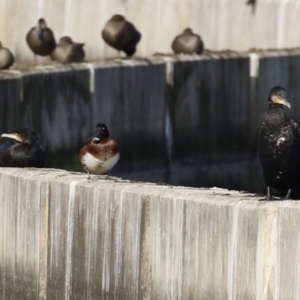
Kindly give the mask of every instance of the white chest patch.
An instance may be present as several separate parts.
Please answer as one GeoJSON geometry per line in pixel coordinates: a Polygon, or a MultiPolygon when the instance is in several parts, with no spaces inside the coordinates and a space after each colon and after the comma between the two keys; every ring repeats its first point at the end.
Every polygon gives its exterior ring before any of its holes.
{"type": "Polygon", "coordinates": [[[277,146],[278,146],[285,141],[285,138],[284,137],[280,137],[277,141],[277,146]]]}
{"type": "Polygon", "coordinates": [[[118,153],[114,156],[106,160],[106,161],[95,158],[95,157],[88,153],[87,153],[82,157],[81,162],[81,163],[89,172],[89,173],[97,175],[106,174],[110,169],[114,167],[114,166],[118,161],[120,157],[120,154],[118,153]]]}

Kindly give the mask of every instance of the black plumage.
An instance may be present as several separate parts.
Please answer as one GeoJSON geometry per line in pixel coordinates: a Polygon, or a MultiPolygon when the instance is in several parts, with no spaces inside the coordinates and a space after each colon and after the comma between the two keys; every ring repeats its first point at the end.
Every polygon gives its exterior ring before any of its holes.
{"type": "Polygon", "coordinates": [[[39,143],[39,138],[36,132],[28,128],[23,128],[18,130],[13,134],[2,134],[1,137],[9,138],[12,139],[4,143],[0,147],[0,167],[34,167],[41,168],[45,166],[46,158],[47,156],[46,151],[39,143]]]}
{"type": "Polygon", "coordinates": [[[300,125],[287,117],[284,111],[284,105],[290,108],[290,104],[287,100],[286,90],[280,86],[276,86],[270,90],[268,101],[268,107],[265,118],[260,131],[258,143],[259,156],[263,171],[264,180],[268,190],[267,200],[272,199],[272,196],[279,197],[282,199],[289,199],[297,194],[299,184],[300,166],[300,125]]]}

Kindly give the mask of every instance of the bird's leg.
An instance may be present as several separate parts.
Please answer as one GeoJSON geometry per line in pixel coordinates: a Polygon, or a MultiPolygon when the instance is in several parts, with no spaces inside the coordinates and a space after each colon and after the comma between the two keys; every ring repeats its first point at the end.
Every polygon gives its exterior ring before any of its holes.
{"type": "Polygon", "coordinates": [[[37,66],[37,60],[35,52],[34,54],[35,66],[37,66]]]}
{"type": "Polygon", "coordinates": [[[88,168],[84,167],[84,169],[88,175],[87,180],[90,180],[91,178],[88,168]]]}
{"type": "Polygon", "coordinates": [[[289,189],[286,195],[283,199],[283,200],[287,200],[290,199],[291,189],[289,189]]]}
{"type": "Polygon", "coordinates": [[[267,187],[267,200],[271,200],[272,198],[271,194],[270,187],[267,187]]]}

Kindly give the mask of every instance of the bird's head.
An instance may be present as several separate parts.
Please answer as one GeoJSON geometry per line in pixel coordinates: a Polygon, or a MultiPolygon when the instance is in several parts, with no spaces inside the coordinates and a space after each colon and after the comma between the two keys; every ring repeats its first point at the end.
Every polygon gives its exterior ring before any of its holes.
{"type": "Polygon", "coordinates": [[[117,15],[113,15],[111,19],[113,21],[125,21],[125,20],[124,16],[123,16],[119,14],[115,14],[117,15]]]}
{"type": "Polygon", "coordinates": [[[14,133],[10,134],[5,133],[0,136],[2,137],[9,138],[14,140],[20,143],[30,144],[31,145],[35,144],[39,142],[39,138],[37,132],[28,128],[23,128],[18,130],[14,133]]]}
{"type": "Polygon", "coordinates": [[[73,42],[73,40],[68,36],[64,36],[60,38],[59,43],[60,44],[72,44],[73,42]]]}
{"type": "Polygon", "coordinates": [[[109,137],[109,132],[107,127],[104,123],[100,123],[96,125],[96,132],[94,136],[93,141],[95,143],[99,143],[103,137],[109,137]]]}
{"type": "Polygon", "coordinates": [[[191,28],[187,28],[183,31],[183,35],[193,35],[193,32],[191,28]]]}
{"type": "Polygon", "coordinates": [[[272,88],[269,94],[268,101],[269,104],[275,104],[284,105],[288,107],[289,109],[291,108],[291,104],[287,101],[287,93],[285,89],[283,87],[279,86],[276,86],[272,88]]]}

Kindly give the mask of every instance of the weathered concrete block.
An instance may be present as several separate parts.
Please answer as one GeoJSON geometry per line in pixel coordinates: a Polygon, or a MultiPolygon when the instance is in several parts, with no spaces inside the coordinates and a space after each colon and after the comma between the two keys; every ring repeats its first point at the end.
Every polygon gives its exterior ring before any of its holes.
{"type": "Polygon", "coordinates": [[[259,51],[241,55],[226,51],[217,54],[209,51],[200,56],[158,56],[147,59],[120,59],[84,64],[42,66],[29,70],[1,72],[0,89],[1,96],[0,103],[0,132],[12,131],[22,126],[31,126],[39,132],[42,144],[49,152],[48,166],[64,168],[71,170],[82,170],[78,157],[78,152],[88,137],[93,134],[95,126],[98,122],[106,122],[112,135],[121,145],[121,159],[111,173],[126,178],[138,180],[161,181],[194,186],[215,186],[259,192],[265,190],[260,166],[257,155],[257,138],[267,105],[267,96],[270,88],[277,84],[283,85],[288,90],[292,108],[287,114],[299,122],[298,112],[300,105],[297,100],[298,91],[300,55],[299,49],[284,51],[259,51]],[[258,69],[253,72],[255,63],[258,69]]]}
{"type": "Polygon", "coordinates": [[[117,140],[121,148],[121,156],[120,161],[114,170],[118,170],[118,175],[141,180],[143,179],[143,174],[134,175],[135,172],[144,171],[151,165],[152,170],[158,169],[157,181],[164,180],[164,171],[167,161],[165,134],[165,116],[166,112],[165,95],[165,66],[162,60],[154,58],[150,60],[116,60],[110,63],[106,63],[94,64],[94,75],[95,79],[93,104],[92,105],[93,116],[92,120],[95,125],[100,122],[106,123],[113,138],[117,140]]]}
{"type": "Polygon", "coordinates": [[[0,110],[1,114],[0,121],[0,133],[5,132],[9,132],[14,130],[20,126],[20,101],[22,90],[22,80],[20,72],[16,71],[2,71],[0,74],[0,110]]]}
{"type": "Polygon", "coordinates": [[[35,128],[40,134],[42,143],[48,151],[53,152],[69,153],[80,147],[89,135],[89,133],[92,129],[90,119],[91,112],[90,107],[90,69],[84,64],[76,64],[65,66],[50,66],[22,72],[22,88],[23,92],[21,101],[20,124],[24,126],[35,128]]]}
{"type": "Polygon", "coordinates": [[[50,169],[14,169],[0,168],[0,207],[2,214],[0,230],[0,290],[3,299],[170,299],[274,299],[299,299],[298,277],[300,271],[296,264],[299,259],[299,223],[300,203],[296,201],[260,201],[255,195],[220,189],[195,189],[116,180],[104,180],[94,176],[89,182],[82,174],[50,169]]]}
{"type": "Polygon", "coordinates": [[[142,38],[137,47],[137,56],[149,56],[155,52],[166,53],[172,53],[171,45],[173,38],[188,26],[201,35],[207,48],[216,50],[233,49],[239,51],[246,51],[251,48],[272,48],[295,47],[299,46],[300,34],[295,28],[299,27],[299,1],[262,0],[256,1],[256,5],[246,5],[246,1],[234,0],[209,0],[163,1],[153,3],[153,0],[144,0],[141,4],[139,0],[121,1],[90,0],[88,5],[83,1],[29,1],[25,7],[16,9],[16,2],[8,0],[2,0],[2,17],[0,21],[0,35],[4,45],[12,49],[15,53],[17,62],[24,61],[30,62],[34,59],[32,53],[26,43],[24,38],[29,29],[36,24],[38,18],[45,17],[48,25],[53,29],[57,40],[64,35],[69,35],[76,41],[85,43],[86,59],[91,60],[117,56],[118,52],[106,45],[101,36],[101,31],[108,19],[117,12],[124,15],[129,21],[133,22],[142,34],[142,38]],[[18,33],[12,34],[7,29],[7,24],[19,29],[18,33]],[[232,22],[233,18],[235,22],[233,27],[232,22]],[[98,15],[101,10],[101,17],[98,15]]]}
{"type": "MultiPolygon", "coordinates": [[[[0,175],[0,205],[2,208],[2,213],[0,233],[1,240],[0,253],[1,258],[0,269],[1,284],[1,299],[45,299],[47,288],[47,277],[48,233],[48,195],[43,175],[47,175],[49,180],[52,175],[49,171],[41,170],[38,172],[28,172],[24,174],[21,169],[6,169],[9,171],[4,175],[2,172],[0,175]]],[[[55,177],[60,172],[55,171],[55,177]]]]}
{"type": "Polygon", "coordinates": [[[231,177],[230,181],[235,182],[237,188],[245,189],[248,185],[248,175],[244,168],[240,170],[235,164],[245,163],[248,157],[248,126],[249,76],[249,57],[245,55],[238,55],[234,53],[225,52],[217,55],[210,53],[204,56],[179,56],[175,59],[170,57],[166,58],[169,67],[167,77],[169,87],[168,104],[172,132],[171,159],[171,183],[176,184],[184,184],[198,186],[227,186],[226,178],[231,177]],[[218,173],[225,174],[230,169],[232,174],[213,181],[209,179],[218,177],[214,169],[214,164],[218,165],[218,173]],[[219,167],[224,163],[224,168],[219,167]]]}
{"type": "Polygon", "coordinates": [[[237,154],[247,152],[244,146],[245,141],[247,141],[247,130],[248,126],[247,117],[247,113],[249,69],[249,57],[230,54],[212,55],[209,57],[196,56],[195,58],[183,56],[174,62],[174,78],[173,87],[174,91],[170,106],[171,118],[174,122],[174,136],[173,161],[180,160],[204,157],[206,158],[208,153],[211,153],[210,157],[222,155],[234,152],[237,154]]]}

